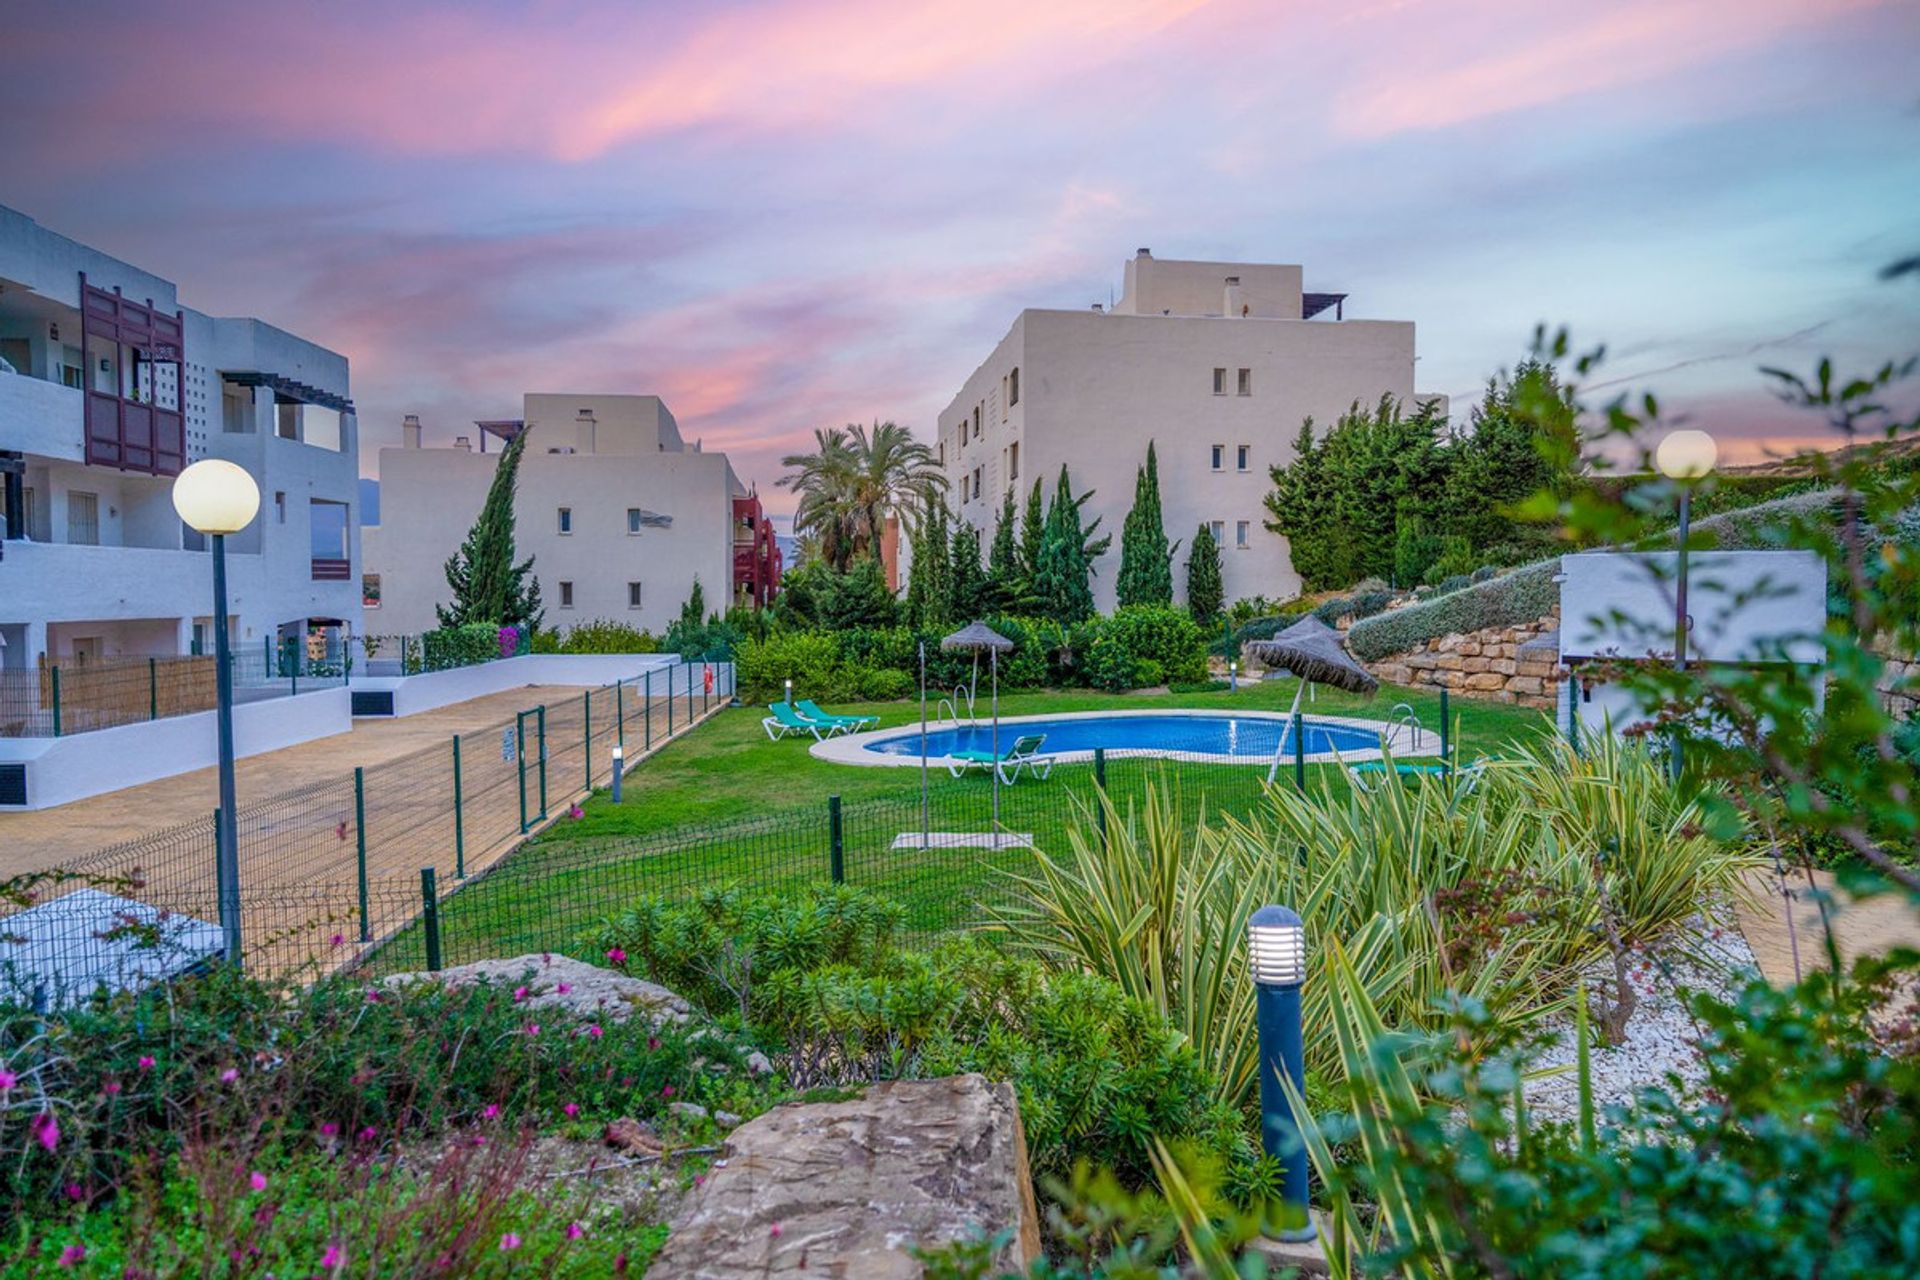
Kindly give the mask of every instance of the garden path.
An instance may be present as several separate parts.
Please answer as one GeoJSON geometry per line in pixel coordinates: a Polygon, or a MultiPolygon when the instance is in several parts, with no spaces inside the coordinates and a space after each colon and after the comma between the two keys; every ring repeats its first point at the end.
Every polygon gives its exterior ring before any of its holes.
{"type": "Polygon", "coordinates": [[[1809,896],[1809,875],[1814,887],[1830,895],[1835,937],[1843,962],[1904,946],[1920,950],[1920,912],[1900,893],[1888,893],[1864,900],[1855,899],[1838,886],[1830,871],[1792,872],[1786,883],[1788,909],[1783,910],[1781,881],[1771,870],[1757,870],[1747,873],[1748,898],[1736,904],[1736,919],[1765,978],[1778,985],[1790,984],[1807,971],[1826,965],[1820,905],[1809,896]]]}

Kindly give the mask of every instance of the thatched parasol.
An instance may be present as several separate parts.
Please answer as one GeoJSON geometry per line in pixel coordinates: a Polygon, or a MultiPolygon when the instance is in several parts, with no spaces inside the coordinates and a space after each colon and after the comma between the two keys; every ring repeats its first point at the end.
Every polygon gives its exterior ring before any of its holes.
{"type": "Polygon", "coordinates": [[[1015,647],[1014,642],[996,632],[984,623],[976,622],[942,639],[941,644],[942,651],[962,651],[1004,653],[1012,652],[1015,647]]]}
{"type": "Polygon", "coordinates": [[[1268,640],[1247,642],[1243,649],[1268,668],[1284,668],[1306,682],[1325,684],[1369,696],[1378,690],[1378,680],[1346,652],[1338,631],[1309,614],[1268,640]]]}

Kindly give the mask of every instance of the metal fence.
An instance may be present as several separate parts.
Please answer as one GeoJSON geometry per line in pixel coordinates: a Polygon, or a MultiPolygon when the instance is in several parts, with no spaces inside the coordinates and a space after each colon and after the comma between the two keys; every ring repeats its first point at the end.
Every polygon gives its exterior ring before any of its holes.
{"type": "MultiPolygon", "coordinates": [[[[61,737],[138,722],[211,710],[215,706],[216,658],[203,655],[157,657],[102,658],[80,663],[55,663],[28,670],[0,671],[0,737],[61,737]]],[[[229,655],[236,701],[247,702],[289,695],[347,681],[345,664],[311,659],[301,649],[275,653],[270,645],[261,649],[243,648],[229,655]]]]}

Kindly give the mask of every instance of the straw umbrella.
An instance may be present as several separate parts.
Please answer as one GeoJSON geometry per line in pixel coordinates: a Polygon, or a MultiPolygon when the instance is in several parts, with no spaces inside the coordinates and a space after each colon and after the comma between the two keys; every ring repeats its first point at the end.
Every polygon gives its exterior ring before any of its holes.
{"type": "MultiPolygon", "coordinates": [[[[1285,668],[1301,680],[1289,715],[1288,730],[1298,732],[1300,702],[1310,684],[1321,683],[1369,697],[1378,690],[1378,680],[1347,653],[1339,632],[1310,613],[1268,640],[1247,642],[1244,649],[1268,668],[1285,668]]],[[[1287,741],[1284,731],[1274,759],[1276,768],[1287,741]]]]}
{"type": "Polygon", "coordinates": [[[991,747],[995,762],[992,772],[992,803],[994,848],[998,847],[1000,826],[998,798],[1000,783],[997,689],[997,660],[1001,653],[1014,651],[1014,643],[981,622],[976,622],[941,640],[941,649],[948,652],[963,651],[973,653],[977,667],[977,656],[984,651],[989,655],[992,690],[992,730],[991,747]]]}

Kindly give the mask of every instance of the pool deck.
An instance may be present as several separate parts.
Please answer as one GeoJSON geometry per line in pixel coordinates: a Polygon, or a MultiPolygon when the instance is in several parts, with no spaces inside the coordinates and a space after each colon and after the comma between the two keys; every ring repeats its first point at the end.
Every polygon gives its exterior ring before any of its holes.
{"type": "MultiPolygon", "coordinates": [[[[918,724],[835,736],[813,743],[808,750],[815,758],[835,763],[873,767],[921,767],[919,754],[893,754],[866,749],[869,743],[915,737],[921,732],[918,724]]],[[[1119,718],[1161,718],[1262,720],[1286,723],[1292,718],[1287,712],[1242,710],[1223,711],[1119,709],[1115,710],[1002,717],[998,722],[1004,731],[1039,722],[1078,721],[1119,718]]],[[[1397,759],[1440,755],[1440,739],[1437,733],[1371,719],[1315,715],[1302,717],[1306,724],[1356,729],[1384,735],[1386,749],[1397,759]]],[[[1256,767],[1272,765],[1276,756],[1267,753],[1234,755],[1175,749],[1126,747],[1106,749],[1108,758],[1176,758],[1187,762],[1256,767]]],[[[1304,762],[1354,764],[1382,759],[1382,750],[1370,749],[1305,753],[1304,762]]],[[[1093,750],[1043,752],[1043,756],[1058,762],[1084,762],[1093,758],[1093,750]]],[[[929,734],[969,727],[965,721],[929,721],[925,728],[929,734]]],[[[927,757],[927,767],[956,767],[964,762],[945,755],[927,757]]],[[[1294,759],[1290,750],[1281,759],[1283,763],[1294,759]]],[[[979,719],[974,725],[990,723],[979,719]]]]}

